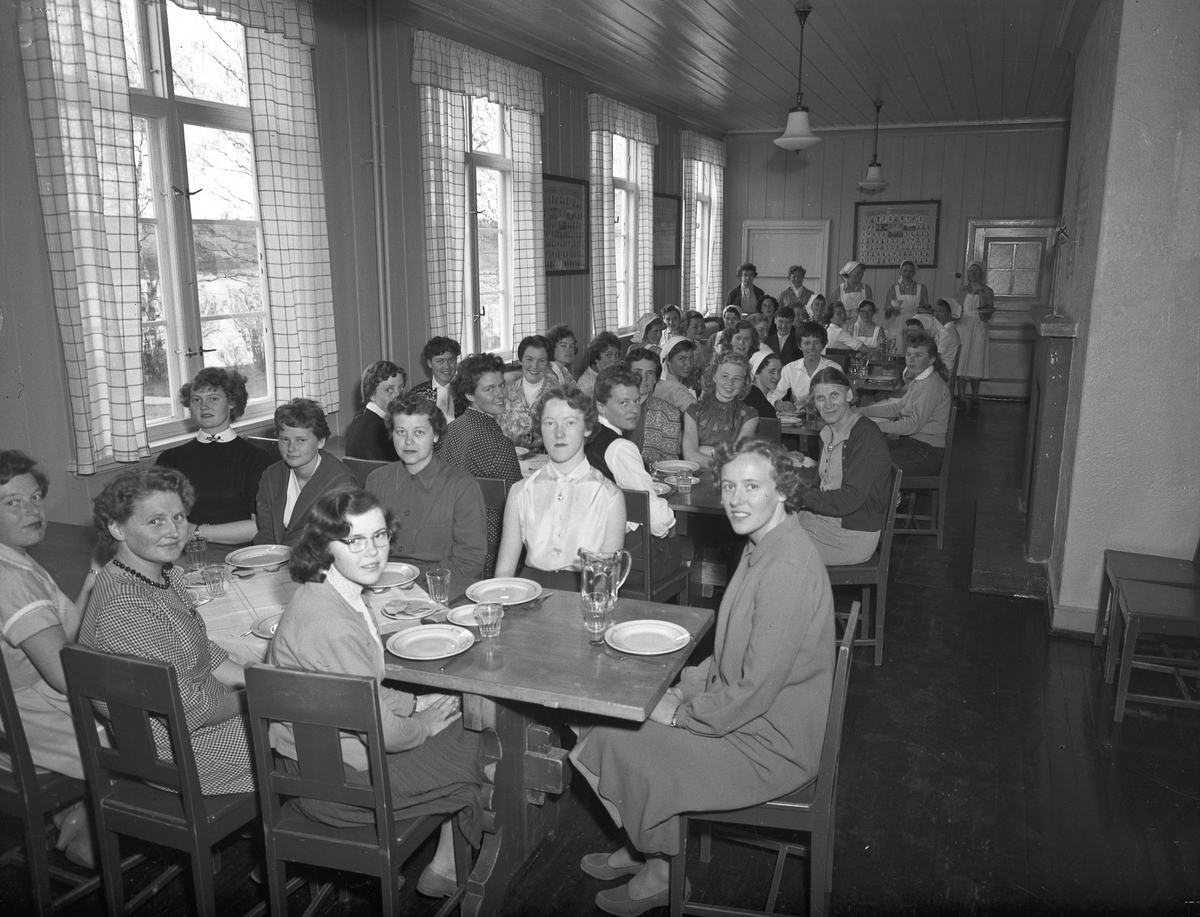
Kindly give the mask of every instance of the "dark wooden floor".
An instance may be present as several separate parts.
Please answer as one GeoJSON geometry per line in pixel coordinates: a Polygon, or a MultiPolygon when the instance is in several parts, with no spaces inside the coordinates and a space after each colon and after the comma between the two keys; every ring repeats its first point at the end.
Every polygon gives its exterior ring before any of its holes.
{"type": "MultiPolygon", "coordinates": [[[[1014,913],[1200,913],[1200,714],[1132,704],[1121,727],[1112,723],[1113,690],[1104,684],[1091,642],[1049,637],[1042,602],[969,594],[974,501],[984,488],[1019,484],[1025,416],[1024,406],[986,402],[981,411],[960,417],[951,481],[950,534],[941,552],[930,538],[896,538],[884,664],[874,669],[861,651],[851,677],[838,813],[833,902],[837,914],[1014,913]]],[[[578,777],[563,802],[562,828],[518,874],[505,911],[515,915],[590,914],[599,884],[577,870],[581,855],[615,845],[616,831],[578,777]]],[[[694,899],[756,906],[771,869],[766,854],[718,840],[713,863],[704,867],[694,855],[689,870],[694,899]]],[[[258,842],[239,838],[225,849],[220,898],[224,913],[242,913],[262,895],[247,879],[258,842]]],[[[147,915],[191,914],[189,885],[179,880],[144,908],[147,915]]],[[[436,904],[415,894],[416,877],[433,852],[428,846],[406,868],[404,914],[433,914],[436,904]]],[[[19,869],[0,872],[0,898],[6,913],[22,913],[29,899],[19,869]]],[[[334,901],[324,913],[342,915],[377,909],[373,886],[359,882],[346,903],[334,901]]],[[[800,882],[790,880],[779,909],[802,913],[800,882]]],[[[104,904],[97,894],[67,913],[100,914],[104,904]]],[[[302,911],[305,891],[293,898],[293,914],[302,911]]],[[[2,823],[5,841],[14,836],[11,823],[2,823]]]]}

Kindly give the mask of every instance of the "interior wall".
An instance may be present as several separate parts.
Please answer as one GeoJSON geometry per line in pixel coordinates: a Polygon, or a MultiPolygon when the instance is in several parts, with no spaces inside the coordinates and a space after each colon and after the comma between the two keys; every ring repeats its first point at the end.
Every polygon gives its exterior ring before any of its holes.
{"type": "Polygon", "coordinates": [[[1192,292],[1200,287],[1200,102],[1200,7],[1188,0],[1165,0],[1152,4],[1107,0],[1095,17],[1077,68],[1076,96],[1111,112],[1107,137],[1097,135],[1102,115],[1080,125],[1078,145],[1073,131],[1071,159],[1080,190],[1067,214],[1075,250],[1075,284],[1063,284],[1062,309],[1080,320],[1081,351],[1073,362],[1070,399],[1076,419],[1065,438],[1056,534],[1050,568],[1056,595],[1055,626],[1084,630],[1092,628],[1101,579],[1103,549],[1110,548],[1190,558],[1200,535],[1200,484],[1196,472],[1200,440],[1200,322],[1192,292]],[[1094,155],[1095,148],[1107,145],[1107,159],[1094,155]]]}

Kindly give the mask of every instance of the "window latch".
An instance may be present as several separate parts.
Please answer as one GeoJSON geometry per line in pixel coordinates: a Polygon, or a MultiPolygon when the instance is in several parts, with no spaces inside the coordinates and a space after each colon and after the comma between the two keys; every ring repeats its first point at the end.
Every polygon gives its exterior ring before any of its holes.
{"type": "Polygon", "coordinates": [[[195,191],[185,191],[176,186],[172,185],[171,189],[176,196],[193,196],[202,192],[204,189],[198,189],[195,191]]]}
{"type": "Polygon", "coordinates": [[[189,350],[184,353],[184,356],[189,358],[197,356],[203,353],[215,352],[217,348],[205,349],[204,348],[197,350],[189,350]]]}

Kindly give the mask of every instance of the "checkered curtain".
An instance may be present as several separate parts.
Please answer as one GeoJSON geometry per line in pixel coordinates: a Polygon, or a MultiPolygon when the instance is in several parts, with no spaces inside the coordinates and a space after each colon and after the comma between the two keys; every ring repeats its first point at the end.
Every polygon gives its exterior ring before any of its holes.
{"type": "Polygon", "coordinates": [[[509,128],[511,215],[510,276],[512,295],[512,338],[514,342],[545,327],[547,316],[544,274],[541,138],[541,116],[544,111],[542,80],[537,72],[424,31],[415,31],[412,81],[421,86],[420,107],[426,241],[426,257],[431,333],[459,336],[464,323],[467,209],[466,204],[466,157],[469,148],[465,111],[468,98],[483,97],[507,107],[509,128]]]}
{"type": "Polygon", "coordinates": [[[69,408],[76,451],[67,464],[73,472],[91,475],[103,460],[134,461],[150,456],[144,413],[135,175],[132,132],[119,0],[20,0],[20,35],[55,305],[67,374],[69,408]]]}
{"type": "Polygon", "coordinates": [[[177,6],[227,21],[235,22],[249,28],[261,30],[299,42],[309,47],[315,46],[315,35],[310,0],[172,0],[177,6]]]}
{"type": "Polygon", "coordinates": [[[339,409],[338,372],[325,203],[311,49],[295,40],[249,27],[246,31],[246,55],[256,174],[274,355],[275,393],[279,402],[302,396],[319,401],[328,413],[339,409]]]}
{"type": "Polygon", "coordinates": [[[691,309],[716,315],[724,302],[721,288],[722,266],[723,173],[726,160],[725,143],[685,129],[681,133],[681,154],[683,161],[684,246],[683,261],[684,290],[683,295],[684,311],[691,309]],[[710,248],[708,286],[702,302],[696,303],[695,274],[698,269],[695,252],[697,194],[702,170],[706,164],[712,171],[710,222],[710,248]]]}
{"type": "Polygon", "coordinates": [[[655,117],[599,94],[589,93],[588,98],[588,118],[590,134],[589,152],[592,307],[592,331],[617,330],[619,326],[616,285],[616,269],[614,248],[613,133],[629,138],[635,160],[633,173],[638,186],[639,220],[637,239],[636,280],[638,300],[635,315],[653,311],[653,148],[658,142],[657,121],[655,117]]]}

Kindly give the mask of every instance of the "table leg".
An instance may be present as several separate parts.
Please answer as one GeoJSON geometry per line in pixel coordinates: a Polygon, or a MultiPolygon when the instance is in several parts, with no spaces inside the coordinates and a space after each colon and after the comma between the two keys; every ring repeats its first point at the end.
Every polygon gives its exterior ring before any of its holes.
{"type": "Polygon", "coordinates": [[[464,728],[482,733],[484,765],[495,762],[494,784],[485,787],[485,832],[480,853],[468,883],[462,909],[463,917],[477,917],[497,912],[501,907],[511,879],[542,841],[553,836],[558,824],[558,798],[569,783],[569,768],[555,730],[536,721],[539,708],[464,694],[464,728]]]}
{"type": "MultiPolygon", "coordinates": [[[[1104,676],[1106,685],[1112,683],[1116,666],[1117,656],[1120,646],[1122,631],[1127,630],[1126,624],[1121,606],[1122,596],[1118,586],[1114,591],[1115,600],[1108,624],[1107,648],[1105,653],[1104,676]]],[[[1129,639],[1127,633],[1125,638],[1129,639]]]]}

